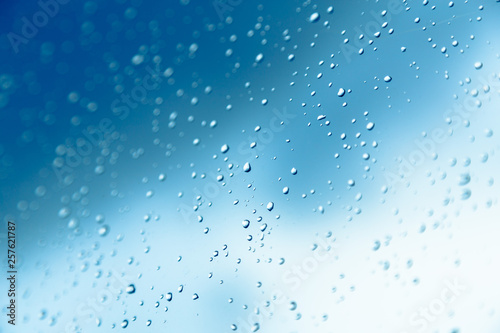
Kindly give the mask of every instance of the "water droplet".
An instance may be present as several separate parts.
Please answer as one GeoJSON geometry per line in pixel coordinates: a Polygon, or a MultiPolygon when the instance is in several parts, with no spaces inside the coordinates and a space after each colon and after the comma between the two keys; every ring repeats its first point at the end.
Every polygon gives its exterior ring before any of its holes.
{"type": "Polygon", "coordinates": [[[296,168],[292,168],[291,170],[291,174],[294,175],[298,174],[297,173],[297,169],[296,168]]]}
{"type": "Polygon", "coordinates": [[[274,203],[273,202],[269,202],[267,205],[267,209],[270,211],[272,211],[274,207],[274,203]]]}
{"type": "Polygon", "coordinates": [[[98,229],[98,232],[99,236],[103,237],[107,235],[109,233],[110,229],[108,225],[104,225],[98,229]]]}
{"type": "Polygon", "coordinates": [[[368,130],[372,130],[374,128],[375,124],[373,122],[369,122],[366,126],[366,127],[368,130]]]}
{"type": "Polygon", "coordinates": [[[463,189],[462,191],[461,198],[462,200],[466,200],[470,198],[471,194],[471,190],[469,189],[463,189]]]}
{"type": "Polygon", "coordinates": [[[385,76],[384,79],[385,82],[391,82],[392,81],[392,77],[390,76],[385,76]]]}
{"type": "Polygon", "coordinates": [[[132,63],[135,65],[137,65],[141,64],[144,60],[144,55],[134,55],[132,59],[132,63]]]}
{"type": "Polygon", "coordinates": [[[250,224],[250,221],[248,220],[243,220],[242,223],[243,228],[248,228],[250,224]]]}
{"type": "Polygon", "coordinates": [[[134,284],[129,284],[131,285],[127,286],[126,291],[128,294],[132,294],[135,293],[136,289],[134,284]]]}
{"type": "Polygon", "coordinates": [[[291,301],[290,304],[289,309],[292,311],[296,310],[297,306],[297,303],[295,301],[291,301]]]}
{"type": "Polygon", "coordinates": [[[483,67],[483,63],[481,62],[475,62],[474,65],[475,69],[479,70],[480,69],[483,67]]]}
{"type": "Polygon", "coordinates": [[[288,194],[289,192],[289,187],[284,187],[283,190],[283,194],[288,194]]]}
{"type": "Polygon", "coordinates": [[[64,218],[68,217],[71,213],[71,212],[70,208],[66,207],[64,207],[59,210],[58,215],[60,218],[64,218]]]}
{"type": "Polygon", "coordinates": [[[343,97],[345,94],[345,90],[343,88],[339,88],[337,95],[340,97],[343,97]]]}
{"type": "Polygon", "coordinates": [[[244,164],[243,168],[244,172],[249,172],[251,171],[251,167],[250,162],[249,164],[248,162],[244,164]]]}
{"type": "Polygon", "coordinates": [[[121,327],[124,328],[126,328],[127,327],[129,323],[128,320],[123,320],[122,324],[121,322],[121,327]]]}
{"type": "Polygon", "coordinates": [[[39,197],[43,197],[46,193],[46,188],[43,186],[38,186],[35,190],[35,195],[39,197]]]}
{"type": "Polygon", "coordinates": [[[469,173],[463,173],[465,174],[461,174],[459,178],[459,183],[457,183],[461,186],[467,185],[470,182],[471,178],[469,173]]]}
{"type": "Polygon", "coordinates": [[[73,219],[72,217],[68,223],[68,228],[70,229],[74,229],[78,227],[79,226],[79,222],[78,219],[74,218],[73,219]]]}
{"type": "Polygon", "coordinates": [[[315,23],[313,22],[317,22],[320,18],[320,14],[317,12],[314,13],[310,15],[312,16],[309,17],[309,21],[315,23]]]}
{"type": "Polygon", "coordinates": [[[197,293],[194,293],[192,297],[193,300],[197,300],[199,297],[197,293]]]}

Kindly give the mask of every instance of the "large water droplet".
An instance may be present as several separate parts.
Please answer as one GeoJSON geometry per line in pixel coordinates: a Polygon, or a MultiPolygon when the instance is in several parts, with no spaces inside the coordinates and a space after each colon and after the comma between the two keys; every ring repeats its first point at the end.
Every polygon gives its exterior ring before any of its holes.
{"type": "Polygon", "coordinates": [[[320,18],[320,14],[317,12],[314,13],[310,15],[312,16],[309,17],[309,21],[315,23],[313,22],[317,22],[320,18]]]}

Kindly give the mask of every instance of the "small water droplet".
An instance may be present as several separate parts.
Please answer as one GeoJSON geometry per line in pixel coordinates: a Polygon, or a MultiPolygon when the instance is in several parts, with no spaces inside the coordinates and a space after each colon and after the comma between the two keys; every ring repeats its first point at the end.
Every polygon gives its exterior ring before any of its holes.
{"type": "Polygon", "coordinates": [[[98,232],[99,236],[103,237],[107,235],[108,234],[110,229],[108,225],[104,225],[98,229],[98,232]]]}
{"type": "Polygon", "coordinates": [[[136,289],[134,284],[129,284],[131,285],[127,286],[126,291],[128,294],[132,294],[135,293],[136,289]]]}
{"type": "Polygon", "coordinates": [[[470,182],[471,178],[469,173],[463,173],[465,174],[461,174],[459,178],[459,183],[457,183],[461,186],[467,185],[470,182]]]}
{"type": "Polygon", "coordinates": [[[462,200],[466,200],[470,198],[471,194],[471,190],[469,189],[463,189],[462,191],[461,198],[462,200]]]}

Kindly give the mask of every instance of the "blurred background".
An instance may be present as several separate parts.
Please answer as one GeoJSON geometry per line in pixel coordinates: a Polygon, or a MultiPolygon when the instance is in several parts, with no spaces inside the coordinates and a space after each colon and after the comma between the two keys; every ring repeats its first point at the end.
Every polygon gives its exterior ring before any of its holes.
{"type": "Polygon", "coordinates": [[[8,281],[1,277],[2,311],[0,332],[268,332],[495,333],[500,331],[499,185],[500,77],[499,1],[375,0],[332,1],[174,0],[160,2],[137,0],[98,1],[42,0],[0,3],[0,181],[2,276],[7,277],[7,221],[16,222],[17,314],[15,327],[7,323],[8,281]]]}

